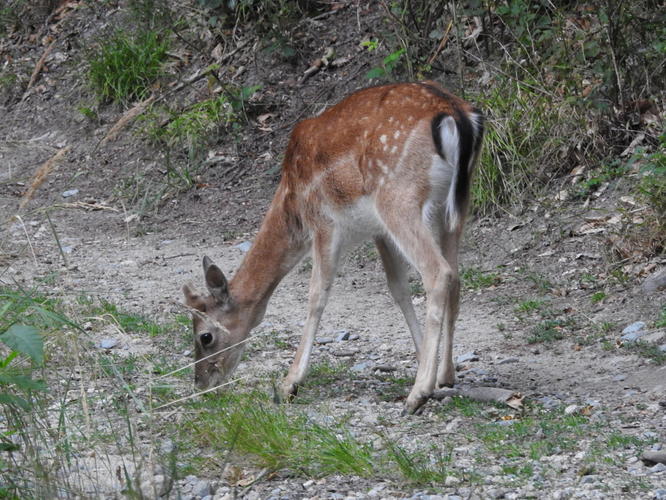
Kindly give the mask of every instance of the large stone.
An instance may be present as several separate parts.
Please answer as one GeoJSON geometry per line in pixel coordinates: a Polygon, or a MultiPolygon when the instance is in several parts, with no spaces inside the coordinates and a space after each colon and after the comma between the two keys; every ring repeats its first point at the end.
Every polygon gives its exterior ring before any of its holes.
{"type": "Polygon", "coordinates": [[[666,289],[666,268],[662,268],[654,273],[643,281],[642,288],[645,293],[652,294],[662,290],[666,289]]]}

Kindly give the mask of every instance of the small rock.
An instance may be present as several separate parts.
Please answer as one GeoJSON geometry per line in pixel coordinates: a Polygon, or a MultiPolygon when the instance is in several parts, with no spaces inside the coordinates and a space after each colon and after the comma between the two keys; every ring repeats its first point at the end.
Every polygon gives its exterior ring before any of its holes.
{"type": "Polygon", "coordinates": [[[118,343],[117,339],[110,338],[106,338],[101,340],[99,344],[99,348],[104,349],[111,349],[115,347],[118,343]]]}
{"type": "Polygon", "coordinates": [[[662,489],[655,490],[654,495],[654,499],[657,500],[666,500],[666,489],[660,488],[662,489]]]}
{"type": "Polygon", "coordinates": [[[341,350],[335,351],[331,353],[333,356],[340,357],[351,357],[356,355],[359,351],[356,349],[349,349],[345,350],[341,350]]]}
{"type": "Polygon", "coordinates": [[[350,336],[350,332],[347,330],[341,330],[337,332],[336,341],[339,342],[349,340],[350,336]]]}
{"type": "Polygon", "coordinates": [[[629,325],[623,329],[622,334],[624,335],[632,333],[638,332],[644,329],[646,325],[646,323],[642,321],[638,321],[629,325]]]}
{"type": "Polygon", "coordinates": [[[578,405],[574,404],[568,406],[564,409],[564,413],[568,415],[571,415],[577,412],[578,412],[579,408],[578,405]]]}
{"type": "Polygon", "coordinates": [[[238,249],[243,253],[244,253],[248,252],[252,245],[250,241],[245,241],[235,245],[233,247],[238,249]]]}
{"type": "Polygon", "coordinates": [[[656,451],[651,450],[644,451],[640,459],[647,464],[658,463],[663,465],[666,464],[666,451],[658,450],[656,451]]]}
{"type": "Polygon", "coordinates": [[[168,438],[167,438],[162,441],[162,442],[160,446],[160,452],[163,454],[169,454],[173,452],[175,448],[174,444],[172,440],[168,438]]]}
{"type": "Polygon", "coordinates": [[[76,189],[69,189],[71,190],[67,190],[62,193],[62,197],[66,198],[74,196],[78,194],[80,190],[76,189]]]}
{"type": "Polygon", "coordinates": [[[376,365],[375,369],[381,372],[387,372],[385,373],[397,371],[396,367],[389,365],[384,364],[380,365],[376,365]]]}
{"type": "Polygon", "coordinates": [[[614,376],[612,380],[615,382],[620,382],[626,380],[627,376],[623,374],[619,374],[615,376],[614,376]]]}
{"type": "Polygon", "coordinates": [[[357,340],[361,337],[357,334],[351,334],[349,338],[349,340],[354,341],[352,340],[357,340]]]}
{"type": "Polygon", "coordinates": [[[369,361],[364,361],[353,365],[350,369],[350,370],[356,373],[358,373],[363,371],[371,367],[373,362],[369,361]]]}
{"type": "Polygon", "coordinates": [[[157,498],[166,494],[168,490],[169,485],[166,477],[160,473],[151,478],[143,480],[139,486],[142,498],[157,498]]]}
{"type": "Polygon", "coordinates": [[[380,492],[384,489],[384,485],[377,485],[367,492],[367,496],[370,497],[375,497],[380,496],[380,492]]]}
{"type": "Polygon", "coordinates": [[[456,357],[456,363],[460,363],[459,364],[467,362],[478,361],[479,359],[478,354],[474,351],[470,351],[470,352],[460,355],[456,357]]]}
{"type": "Polygon", "coordinates": [[[662,463],[657,463],[657,464],[649,468],[648,473],[651,474],[666,472],[666,465],[662,463]]]}
{"type": "Polygon", "coordinates": [[[213,494],[212,487],[210,481],[203,479],[201,479],[194,483],[192,490],[192,494],[199,497],[204,497],[213,494]]]}
{"type": "Polygon", "coordinates": [[[622,335],[621,340],[622,340],[626,342],[634,342],[636,341],[643,336],[647,334],[647,332],[645,331],[634,331],[636,332],[631,332],[624,335],[622,335]]]}
{"type": "Polygon", "coordinates": [[[596,482],[596,477],[591,475],[585,475],[587,476],[583,476],[580,482],[582,484],[591,484],[595,482],[596,482]]]}
{"type": "Polygon", "coordinates": [[[536,401],[540,402],[543,405],[545,409],[554,409],[559,407],[561,403],[560,401],[551,397],[547,396],[543,396],[536,401]]]}
{"type": "Polygon", "coordinates": [[[322,337],[316,340],[317,345],[318,344],[322,344],[321,345],[332,343],[335,341],[333,338],[329,337],[322,337]]]}
{"type": "Polygon", "coordinates": [[[663,345],[659,346],[659,350],[662,352],[666,352],[666,344],[661,344],[663,345]]]}
{"type": "Polygon", "coordinates": [[[643,291],[649,294],[655,293],[660,290],[666,289],[666,268],[657,271],[651,275],[643,281],[642,287],[643,291]]]}
{"type": "Polygon", "coordinates": [[[498,361],[497,364],[500,365],[513,363],[517,363],[519,362],[519,358],[513,357],[512,358],[508,358],[498,361]]]}

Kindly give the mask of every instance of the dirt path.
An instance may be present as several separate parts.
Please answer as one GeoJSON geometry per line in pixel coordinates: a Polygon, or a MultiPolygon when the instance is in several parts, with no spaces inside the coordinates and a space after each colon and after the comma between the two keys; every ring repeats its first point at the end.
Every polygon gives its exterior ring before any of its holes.
{"type": "MultiPolygon", "coordinates": [[[[479,360],[459,364],[458,380],[465,384],[499,386],[523,393],[531,403],[593,415],[606,428],[599,435],[628,432],[638,437],[650,436],[646,444],[665,441],[666,420],[663,409],[666,380],[666,367],[656,367],[641,358],[605,351],[596,344],[581,347],[570,339],[544,344],[528,344],[525,339],[534,322],[515,322],[514,306],[497,299],[505,294],[520,296],[522,288],[509,282],[486,289],[467,290],[463,296],[455,343],[455,356],[475,350],[479,360]]],[[[209,254],[226,273],[231,274],[244,255],[237,245],[251,237],[220,245],[221,238],[200,224],[172,225],[157,233],[132,238],[122,225],[122,214],[58,212],[51,214],[67,261],[66,267],[47,221],[43,220],[14,225],[9,231],[15,248],[24,248],[1,278],[5,283],[36,284],[53,296],[71,300],[86,295],[109,301],[125,309],[166,323],[182,310],[180,288],[187,280],[202,288],[201,256],[209,254]],[[101,227],[119,227],[119,231],[95,231],[95,218],[106,218],[101,227]],[[71,217],[79,217],[78,224],[71,224],[71,217]],[[30,235],[30,247],[24,235],[30,235]]],[[[388,294],[380,264],[370,247],[364,247],[348,256],[339,274],[318,336],[334,339],[341,330],[348,330],[356,340],[316,344],[312,363],[343,362],[351,369],[333,392],[325,393],[323,401],[313,402],[311,411],[321,411],[323,404],[334,416],[346,415],[357,433],[370,438],[382,417],[399,422],[392,432],[417,442],[453,429],[458,440],[470,430],[464,417],[438,417],[439,402],[429,402],[423,416],[401,419],[402,400],[408,389],[408,384],[390,401],[379,399],[382,385],[374,375],[382,371],[406,377],[414,376],[415,366],[412,343],[397,307],[388,294]]],[[[297,344],[305,314],[309,268],[306,260],[286,278],[273,296],[263,323],[258,327],[247,359],[239,366],[238,375],[249,378],[248,385],[266,385],[269,378],[285,373],[297,344]]],[[[636,498],[622,489],[638,475],[648,489],[666,485],[664,473],[651,474],[647,467],[621,456],[613,467],[597,466],[599,477],[616,474],[611,481],[590,482],[585,498],[595,498],[597,490],[629,498],[636,498]]],[[[323,482],[321,491],[289,497],[298,498],[348,489],[363,495],[380,484],[388,497],[415,494],[413,488],[397,489],[389,484],[339,478],[323,482]]],[[[579,489],[575,455],[579,448],[560,452],[572,466],[547,479],[548,488],[566,495],[579,489]]],[[[118,348],[144,353],[154,352],[159,346],[144,335],[129,332],[118,348]]],[[[259,482],[253,491],[261,499],[280,486],[287,490],[300,482],[292,477],[259,482]]],[[[517,487],[496,490],[521,496],[534,493],[534,480],[517,487]]],[[[492,490],[455,484],[451,492],[486,495],[492,490]]],[[[469,243],[462,259],[463,265],[474,258],[469,243]]],[[[189,358],[178,352],[168,353],[184,365],[189,358]]],[[[423,317],[423,302],[416,298],[417,313],[423,317]]],[[[190,392],[189,381],[180,390],[184,395],[190,392]]],[[[218,484],[220,495],[231,490],[218,484]]],[[[639,453],[640,448],[629,450],[630,457],[639,453]]]]}

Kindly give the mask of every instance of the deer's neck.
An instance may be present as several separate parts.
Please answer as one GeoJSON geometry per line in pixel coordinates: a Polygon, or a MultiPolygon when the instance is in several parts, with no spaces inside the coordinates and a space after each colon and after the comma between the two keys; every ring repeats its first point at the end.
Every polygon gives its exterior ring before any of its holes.
{"type": "Polygon", "coordinates": [[[300,261],[307,248],[307,239],[299,228],[290,222],[290,214],[283,192],[279,189],[262,223],[259,231],[251,247],[230,283],[230,293],[237,305],[249,312],[252,326],[256,325],[262,320],[268,301],[276,287],[291,269],[300,261]]]}

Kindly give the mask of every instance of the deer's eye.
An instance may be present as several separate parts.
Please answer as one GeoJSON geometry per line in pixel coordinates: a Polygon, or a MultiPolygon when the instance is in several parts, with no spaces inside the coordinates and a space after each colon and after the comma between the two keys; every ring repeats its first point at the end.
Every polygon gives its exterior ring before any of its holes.
{"type": "Polygon", "coordinates": [[[213,337],[212,333],[208,332],[207,332],[200,334],[200,341],[202,345],[204,347],[208,345],[213,341],[213,337]]]}

